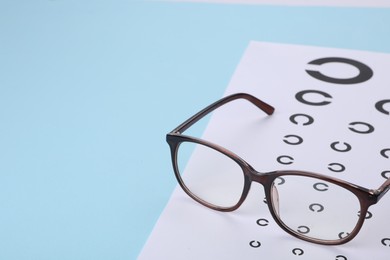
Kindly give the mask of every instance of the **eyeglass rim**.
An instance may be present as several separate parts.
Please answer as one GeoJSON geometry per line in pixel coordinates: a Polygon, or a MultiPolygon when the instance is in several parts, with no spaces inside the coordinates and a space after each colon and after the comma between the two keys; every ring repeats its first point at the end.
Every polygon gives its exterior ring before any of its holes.
{"type": "Polygon", "coordinates": [[[335,240],[323,240],[306,236],[295,231],[286,225],[279,217],[276,213],[272,203],[267,203],[268,208],[273,218],[276,222],[284,231],[297,238],[313,243],[325,245],[338,245],[346,243],[354,238],[359,232],[363,224],[369,207],[378,202],[371,190],[338,178],[308,171],[294,170],[279,170],[268,172],[258,172],[246,161],[231,151],[221,146],[211,142],[198,138],[177,133],[168,133],[166,138],[171,150],[171,157],[174,170],[175,176],[179,184],[186,194],[202,205],[214,210],[225,212],[233,211],[239,208],[245,200],[249,192],[253,181],[259,183],[264,187],[265,195],[267,201],[272,201],[272,196],[271,187],[276,178],[284,176],[303,176],[325,181],[339,186],[353,193],[360,203],[360,215],[353,231],[347,236],[343,238],[335,240]],[[223,207],[212,204],[195,195],[186,185],[182,179],[178,168],[177,155],[180,144],[185,142],[189,142],[203,145],[223,154],[237,163],[242,170],[244,181],[244,186],[240,198],[236,204],[230,207],[223,207]]]}

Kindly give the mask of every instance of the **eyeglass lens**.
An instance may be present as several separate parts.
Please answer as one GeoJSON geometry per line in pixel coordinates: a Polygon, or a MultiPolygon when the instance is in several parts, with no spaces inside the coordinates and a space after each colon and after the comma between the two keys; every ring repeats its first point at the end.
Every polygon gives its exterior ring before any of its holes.
{"type": "Polygon", "coordinates": [[[218,207],[228,208],[232,207],[238,203],[243,192],[244,182],[243,172],[240,166],[230,158],[219,152],[209,147],[191,142],[184,142],[180,144],[177,155],[177,164],[181,179],[189,191],[199,199],[218,207]],[[191,154],[191,160],[188,159],[191,154]]]}
{"type": "Polygon", "coordinates": [[[272,191],[272,205],[277,216],[289,229],[298,234],[311,238],[330,241],[331,240],[339,240],[349,235],[355,228],[359,219],[360,203],[357,197],[350,191],[340,186],[320,179],[297,175],[285,175],[276,179],[272,189],[277,191],[272,191]]]}

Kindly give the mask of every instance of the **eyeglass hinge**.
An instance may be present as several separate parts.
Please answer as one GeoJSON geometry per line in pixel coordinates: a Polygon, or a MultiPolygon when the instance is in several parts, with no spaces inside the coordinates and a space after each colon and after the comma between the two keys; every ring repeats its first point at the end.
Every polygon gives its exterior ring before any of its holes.
{"type": "Polygon", "coordinates": [[[380,190],[376,189],[373,189],[369,190],[370,195],[375,196],[376,196],[380,194],[380,190]]]}
{"type": "Polygon", "coordinates": [[[390,186],[389,186],[384,189],[374,189],[369,191],[370,195],[373,196],[377,197],[378,202],[390,189],[390,186]]]}

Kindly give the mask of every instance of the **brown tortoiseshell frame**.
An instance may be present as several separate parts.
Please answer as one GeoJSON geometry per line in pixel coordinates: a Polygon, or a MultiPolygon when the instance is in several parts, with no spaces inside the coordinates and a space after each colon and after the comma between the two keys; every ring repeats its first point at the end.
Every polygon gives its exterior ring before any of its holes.
{"type": "Polygon", "coordinates": [[[170,147],[173,166],[176,178],[183,190],[192,198],[203,205],[212,209],[226,212],[235,210],[242,204],[249,192],[252,181],[262,184],[264,188],[267,201],[272,201],[272,184],[276,178],[286,175],[297,175],[315,178],[329,182],[343,187],[356,195],[360,202],[361,209],[356,227],[348,236],[339,240],[323,240],[311,238],[300,234],[287,227],[278,217],[271,203],[267,203],[272,216],[279,226],[288,233],[295,237],[306,241],[324,245],[336,245],[343,244],[354,238],[362,227],[368,208],[372,205],[377,203],[390,188],[390,178],[385,181],[378,189],[369,189],[338,179],[331,177],[310,172],[290,170],[277,171],[262,173],[257,171],[241,158],[232,152],[220,146],[204,140],[182,134],[183,132],[212,111],[225,104],[238,99],[244,99],[250,102],[269,115],[273,114],[274,108],[266,103],[249,94],[243,93],[238,93],[225,97],[203,109],[167,134],[166,139],[170,147]],[[236,205],[226,208],[213,205],[206,202],[192,194],[183,182],[179,173],[177,162],[177,153],[179,146],[183,142],[192,142],[204,145],[225,155],[235,161],[242,169],[245,181],[243,191],[240,199],[236,205]]]}

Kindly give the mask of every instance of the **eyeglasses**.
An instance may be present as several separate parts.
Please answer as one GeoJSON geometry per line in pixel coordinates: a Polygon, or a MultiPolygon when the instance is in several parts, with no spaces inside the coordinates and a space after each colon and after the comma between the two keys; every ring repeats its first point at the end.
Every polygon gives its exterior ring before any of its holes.
{"type": "Polygon", "coordinates": [[[174,172],[178,182],[184,191],[193,199],[203,205],[212,209],[225,212],[236,210],[244,201],[248,194],[252,181],[260,183],[264,187],[267,204],[273,218],[282,229],[293,236],[306,241],[326,245],[338,245],[348,242],[356,236],[362,226],[370,206],[377,203],[390,188],[390,177],[377,189],[368,189],[331,177],[309,172],[287,170],[289,171],[258,172],[245,161],[234,153],[220,146],[207,141],[181,134],[202,118],[216,109],[232,101],[239,99],[247,100],[267,114],[272,115],[274,111],[273,107],[251,95],[244,93],[238,93],[223,98],[205,108],[167,134],[166,139],[170,147],[174,172]],[[191,155],[192,160],[186,160],[191,155]]]}

